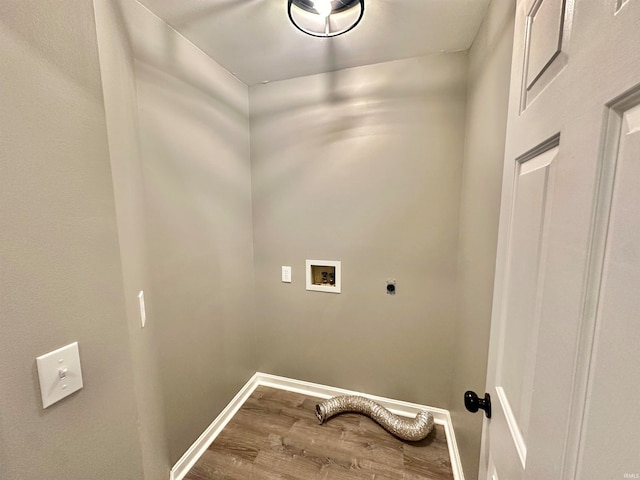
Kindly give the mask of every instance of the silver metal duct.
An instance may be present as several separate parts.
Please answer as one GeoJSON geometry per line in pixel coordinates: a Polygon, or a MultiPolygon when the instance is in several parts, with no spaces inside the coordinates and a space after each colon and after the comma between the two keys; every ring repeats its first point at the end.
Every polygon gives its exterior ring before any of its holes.
{"type": "Polygon", "coordinates": [[[354,412],[366,415],[375,421],[390,433],[401,439],[411,441],[418,441],[426,438],[433,429],[434,421],[432,414],[427,411],[420,411],[415,418],[411,419],[398,416],[372,400],[361,396],[347,395],[334,397],[323,401],[316,405],[316,416],[321,424],[333,416],[345,412],[354,412]]]}

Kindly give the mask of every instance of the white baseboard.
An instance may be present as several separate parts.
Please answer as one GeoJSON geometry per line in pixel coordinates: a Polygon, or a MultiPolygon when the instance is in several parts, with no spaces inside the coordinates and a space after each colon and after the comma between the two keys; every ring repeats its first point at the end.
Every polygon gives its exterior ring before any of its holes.
{"type": "Polygon", "coordinates": [[[195,464],[231,419],[237,412],[258,386],[257,376],[260,374],[256,373],[251,378],[242,388],[218,416],[187,451],[177,462],[170,471],[170,480],[182,480],[184,477],[195,464]]]}
{"type": "Polygon", "coordinates": [[[435,423],[443,426],[446,434],[454,480],[464,480],[464,476],[450,413],[446,410],[367,394],[268,374],[257,372],[238,393],[221,413],[203,433],[174,466],[171,471],[170,480],[182,480],[195,463],[211,444],[226,425],[258,386],[265,386],[325,399],[340,395],[359,395],[372,399],[392,412],[401,416],[413,417],[421,410],[427,410],[432,413],[435,423]]]}

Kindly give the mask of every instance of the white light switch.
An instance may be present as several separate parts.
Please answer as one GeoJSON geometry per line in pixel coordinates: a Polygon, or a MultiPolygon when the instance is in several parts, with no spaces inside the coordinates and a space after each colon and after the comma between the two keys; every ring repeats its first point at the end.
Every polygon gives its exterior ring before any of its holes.
{"type": "Polygon", "coordinates": [[[144,328],[146,323],[146,313],[144,296],[144,292],[140,291],[138,295],[139,302],[139,306],[141,322],[141,328],[144,328]]]}
{"type": "Polygon", "coordinates": [[[287,283],[291,283],[291,277],[292,275],[291,270],[291,266],[282,266],[282,282],[287,283]]]}
{"type": "Polygon", "coordinates": [[[79,354],[78,343],[76,342],[36,358],[43,406],[44,409],[73,393],[81,389],[83,385],[79,354]]]}

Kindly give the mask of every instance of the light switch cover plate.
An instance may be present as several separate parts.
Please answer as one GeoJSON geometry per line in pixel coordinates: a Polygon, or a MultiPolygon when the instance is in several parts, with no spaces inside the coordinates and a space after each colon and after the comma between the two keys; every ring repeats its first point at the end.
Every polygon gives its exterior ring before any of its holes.
{"type": "Polygon", "coordinates": [[[146,324],[146,313],[144,295],[144,291],[140,291],[138,295],[140,313],[141,323],[141,328],[144,328],[146,324]]]}
{"type": "Polygon", "coordinates": [[[282,266],[282,282],[287,283],[291,283],[292,281],[292,276],[291,278],[292,273],[291,266],[282,266]]]}
{"type": "Polygon", "coordinates": [[[83,384],[79,355],[78,342],[66,346],[36,358],[43,408],[46,408],[82,388],[83,384]]]}

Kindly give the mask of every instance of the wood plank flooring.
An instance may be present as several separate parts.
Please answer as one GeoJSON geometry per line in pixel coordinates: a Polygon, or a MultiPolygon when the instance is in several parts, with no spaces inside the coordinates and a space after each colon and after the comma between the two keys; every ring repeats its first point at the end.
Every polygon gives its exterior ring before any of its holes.
{"type": "Polygon", "coordinates": [[[296,393],[259,386],[186,476],[185,480],[396,480],[452,480],[453,476],[444,429],[439,424],[425,440],[418,442],[404,442],[391,435],[366,416],[350,413],[339,415],[319,426],[314,411],[318,399],[296,393]]]}

